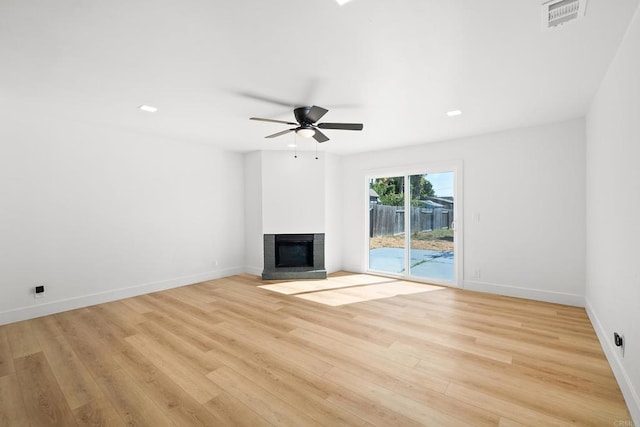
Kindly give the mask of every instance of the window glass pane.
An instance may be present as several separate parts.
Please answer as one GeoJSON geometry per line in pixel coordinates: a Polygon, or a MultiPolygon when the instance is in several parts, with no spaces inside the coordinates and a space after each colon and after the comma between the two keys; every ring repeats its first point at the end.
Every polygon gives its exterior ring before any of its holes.
{"type": "Polygon", "coordinates": [[[409,177],[411,192],[411,211],[409,217],[410,228],[409,263],[409,275],[426,279],[436,279],[442,281],[454,281],[454,232],[453,228],[454,214],[454,175],[452,171],[444,173],[413,175],[409,177]]]}
{"type": "Polygon", "coordinates": [[[370,217],[369,242],[369,270],[397,274],[405,274],[405,233],[404,188],[404,177],[384,177],[369,180],[369,213],[370,217]]]}

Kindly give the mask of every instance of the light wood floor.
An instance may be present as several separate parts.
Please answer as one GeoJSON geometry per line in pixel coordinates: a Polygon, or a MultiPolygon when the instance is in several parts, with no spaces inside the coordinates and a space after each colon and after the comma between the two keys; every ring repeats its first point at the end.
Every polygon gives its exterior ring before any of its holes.
{"type": "MultiPolygon", "coordinates": [[[[540,426],[563,425],[611,425],[631,418],[592,328],[583,309],[444,288],[345,305],[331,306],[257,287],[266,284],[254,276],[242,275],[63,313],[0,327],[0,425],[20,426],[25,425],[210,425],[332,425],[463,425],[540,426]]],[[[345,280],[361,280],[365,276],[344,274],[345,280]]]]}

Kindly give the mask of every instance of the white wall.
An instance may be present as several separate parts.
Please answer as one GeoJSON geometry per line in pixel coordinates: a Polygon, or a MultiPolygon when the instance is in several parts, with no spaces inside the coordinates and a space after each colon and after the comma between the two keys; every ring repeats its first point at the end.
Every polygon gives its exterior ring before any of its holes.
{"type": "Polygon", "coordinates": [[[263,268],[263,210],[262,187],[262,158],[263,152],[258,151],[244,154],[244,197],[245,215],[244,270],[245,272],[256,275],[261,275],[263,268]]]}
{"type": "Polygon", "coordinates": [[[292,150],[287,151],[265,151],[248,153],[244,155],[245,179],[245,203],[247,207],[245,222],[245,271],[252,274],[261,275],[264,266],[263,253],[263,234],[300,233],[325,233],[325,267],[329,273],[341,270],[342,264],[342,214],[341,210],[342,196],[341,157],[320,151],[317,160],[314,152],[298,152],[296,159],[292,150]]]}
{"type": "Polygon", "coordinates": [[[342,270],[343,221],[343,191],[342,160],[340,156],[324,153],[322,155],[325,160],[325,193],[324,197],[325,219],[325,267],[328,272],[334,272],[342,270]]]}
{"type": "Polygon", "coordinates": [[[244,230],[242,156],[203,145],[173,141],[107,129],[16,114],[2,116],[0,134],[0,324],[164,288],[177,286],[241,272],[243,264],[244,230]],[[46,297],[35,300],[31,290],[38,284],[46,285],[46,297]]]}
{"type": "Polygon", "coordinates": [[[364,201],[365,177],[370,170],[429,164],[434,162],[463,161],[464,209],[463,217],[464,247],[464,287],[470,289],[577,305],[583,305],[585,266],[585,185],[585,140],[583,119],[570,122],[510,131],[400,149],[348,156],[343,159],[344,182],[344,228],[343,267],[351,271],[362,271],[366,254],[363,241],[366,237],[364,201]],[[481,279],[470,279],[476,267],[481,271],[481,279]],[[480,222],[472,222],[473,214],[479,214],[480,222]]]}
{"type": "Polygon", "coordinates": [[[615,58],[591,106],[587,119],[587,272],[586,298],[587,309],[632,413],[636,425],[640,425],[640,274],[636,265],[640,258],[640,223],[639,219],[640,207],[640,80],[640,9],[638,9],[615,58]],[[612,343],[614,330],[625,335],[626,341],[624,359],[612,343]]]}
{"type": "Polygon", "coordinates": [[[323,155],[316,159],[314,154],[309,152],[298,153],[298,157],[294,158],[293,151],[263,151],[262,156],[262,184],[263,220],[264,234],[297,233],[324,233],[325,229],[324,219],[325,215],[324,203],[325,185],[325,156],[323,155]]]}

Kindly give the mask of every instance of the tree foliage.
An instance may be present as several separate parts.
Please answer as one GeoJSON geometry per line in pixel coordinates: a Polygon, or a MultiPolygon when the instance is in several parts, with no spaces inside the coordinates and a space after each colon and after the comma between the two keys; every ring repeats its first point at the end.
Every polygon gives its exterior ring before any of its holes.
{"type": "MultiPolygon", "coordinates": [[[[404,206],[404,179],[401,177],[387,177],[372,180],[370,186],[378,195],[382,204],[392,206],[404,206]]],[[[411,205],[416,206],[420,205],[419,201],[435,195],[432,184],[426,179],[426,175],[415,175],[410,177],[411,205]]]]}
{"type": "Polygon", "coordinates": [[[427,180],[426,175],[414,175],[410,177],[411,185],[411,197],[412,201],[417,200],[424,200],[428,197],[436,196],[431,182],[427,180]]]}
{"type": "Polygon", "coordinates": [[[396,206],[404,206],[404,196],[403,179],[400,177],[392,177],[390,178],[381,178],[373,180],[370,186],[375,190],[379,197],[380,201],[383,205],[396,206]]]}

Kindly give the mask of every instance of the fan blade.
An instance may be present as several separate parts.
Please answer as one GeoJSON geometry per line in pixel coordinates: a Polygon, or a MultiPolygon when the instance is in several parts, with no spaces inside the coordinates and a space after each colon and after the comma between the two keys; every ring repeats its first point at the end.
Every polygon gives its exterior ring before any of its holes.
{"type": "Polygon", "coordinates": [[[306,115],[307,122],[311,123],[315,123],[316,122],[326,114],[329,111],[321,107],[316,106],[312,106],[309,110],[306,115]]]}
{"type": "Polygon", "coordinates": [[[251,117],[250,120],[262,121],[267,122],[277,123],[291,125],[298,125],[298,123],[289,122],[285,121],[270,119],[261,118],[251,117]]]}
{"type": "Polygon", "coordinates": [[[273,138],[281,136],[291,132],[295,131],[295,129],[290,129],[283,131],[270,135],[269,135],[264,138],[273,138]]]}
{"type": "Polygon", "coordinates": [[[286,107],[293,108],[304,105],[305,104],[298,104],[291,102],[287,100],[283,100],[266,96],[260,94],[249,92],[235,92],[238,94],[245,97],[265,102],[286,107]]]}
{"type": "Polygon", "coordinates": [[[329,139],[328,137],[317,129],[315,131],[314,138],[318,143],[322,143],[328,141],[329,139]]]}
{"type": "Polygon", "coordinates": [[[363,130],[363,124],[359,123],[321,123],[317,124],[317,128],[327,129],[348,130],[359,131],[363,130]]]}

